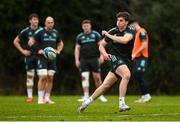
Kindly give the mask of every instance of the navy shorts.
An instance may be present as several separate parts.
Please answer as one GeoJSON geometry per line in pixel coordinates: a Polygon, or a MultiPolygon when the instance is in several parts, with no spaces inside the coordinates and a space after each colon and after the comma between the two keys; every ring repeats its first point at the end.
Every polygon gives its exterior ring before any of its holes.
{"type": "Polygon", "coordinates": [[[42,56],[39,56],[38,65],[38,69],[37,67],[38,71],[40,69],[55,70],[56,72],[56,60],[52,60],[52,61],[46,59],[42,56]]]}
{"type": "Polygon", "coordinates": [[[100,62],[99,58],[91,58],[89,59],[80,59],[80,72],[91,71],[96,72],[100,72],[101,70],[100,62]]]}
{"type": "Polygon", "coordinates": [[[37,55],[33,55],[25,57],[24,61],[25,63],[26,70],[29,71],[27,70],[37,69],[38,58],[37,55]]]}
{"type": "Polygon", "coordinates": [[[118,74],[116,74],[116,70],[119,66],[124,64],[128,66],[129,66],[129,65],[131,61],[128,59],[123,58],[119,56],[112,55],[111,64],[111,70],[110,71],[116,75],[118,78],[118,74]]]}

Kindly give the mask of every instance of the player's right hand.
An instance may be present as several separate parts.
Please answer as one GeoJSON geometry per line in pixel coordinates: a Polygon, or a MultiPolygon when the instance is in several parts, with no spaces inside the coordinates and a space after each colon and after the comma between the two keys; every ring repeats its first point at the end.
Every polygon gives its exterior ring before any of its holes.
{"type": "Polygon", "coordinates": [[[105,36],[109,33],[107,31],[103,30],[102,33],[102,35],[106,35],[105,36]]]}
{"type": "Polygon", "coordinates": [[[23,55],[27,56],[31,55],[31,51],[25,49],[25,50],[22,51],[22,53],[23,55]]]}
{"type": "Polygon", "coordinates": [[[39,49],[41,50],[38,50],[38,54],[43,55],[44,53],[43,49],[39,49]]]}
{"type": "Polygon", "coordinates": [[[75,64],[78,69],[80,67],[80,63],[79,60],[77,60],[76,59],[75,64]]]}
{"type": "Polygon", "coordinates": [[[104,54],[104,59],[110,61],[111,61],[112,55],[110,54],[106,54],[108,53],[104,54]]]}
{"type": "Polygon", "coordinates": [[[104,62],[104,56],[102,55],[101,54],[99,60],[100,58],[100,64],[103,64],[104,62]]]}
{"type": "Polygon", "coordinates": [[[135,56],[133,53],[131,56],[132,58],[130,59],[134,60],[135,56]]]}

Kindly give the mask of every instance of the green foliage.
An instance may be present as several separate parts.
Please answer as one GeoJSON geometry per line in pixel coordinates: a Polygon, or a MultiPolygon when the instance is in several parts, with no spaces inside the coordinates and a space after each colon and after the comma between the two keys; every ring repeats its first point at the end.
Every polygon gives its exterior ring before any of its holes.
{"type": "MultiPolygon", "coordinates": [[[[0,42],[1,55],[0,56],[1,63],[0,64],[0,84],[1,94],[9,94],[13,91],[18,94],[23,94],[25,83],[25,71],[23,61],[23,56],[17,51],[13,45],[13,40],[20,30],[27,26],[28,26],[28,15],[34,12],[38,13],[40,17],[40,25],[43,26],[45,17],[50,16],[55,17],[56,23],[56,28],[61,31],[65,46],[62,55],[58,56],[58,72],[55,79],[54,92],[58,93],[60,92],[64,94],[78,94],[81,92],[80,79],[80,75],[74,64],[74,48],[76,35],[81,32],[81,21],[86,18],[92,20],[94,29],[100,32],[104,29],[107,30],[114,26],[115,26],[116,18],[115,16],[118,11],[128,11],[133,14],[148,31],[150,38],[150,57],[148,71],[146,75],[150,83],[151,91],[155,94],[163,93],[168,94],[179,94],[180,78],[179,76],[180,72],[179,64],[180,60],[179,56],[180,54],[180,24],[179,20],[180,16],[180,1],[178,0],[171,1],[171,0],[140,1],[136,0],[118,0],[114,1],[106,0],[91,0],[81,1],[73,0],[69,1],[63,0],[33,0],[29,1],[17,0],[11,1],[1,0],[0,9],[1,22],[0,25],[1,29],[0,34],[1,35],[0,42]]],[[[127,92],[131,94],[137,93],[137,82],[133,82],[129,84],[131,89],[127,92]]],[[[108,71],[106,65],[103,68],[103,78],[108,71]]],[[[117,92],[118,86],[112,91],[112,93],[117,92]]]]}

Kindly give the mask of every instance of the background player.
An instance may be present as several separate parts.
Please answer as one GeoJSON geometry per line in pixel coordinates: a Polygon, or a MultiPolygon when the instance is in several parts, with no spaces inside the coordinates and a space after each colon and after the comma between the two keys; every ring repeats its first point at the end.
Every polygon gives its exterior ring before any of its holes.
{"type": "Polygon", "coordinates": [[[31,49],[28,45],[28,41],[32,36],[37,29],[42,28],[38,26],[39,22],[39,18],[37,14],[34,13],[29,16],[29,20],[30,26],[22,30],[19,35],[18,34],[14,40],[14,45],[25,57],[24,62],[25,60],[26,68],[27,77],[26,81],[27,93],[27,97],[26,101],[28,102],[32,102],[33,100],[33,89],[34,81],[35,71],[37,67],[37,51],[36,47],[32,48],[31,49]]]}
{"type": "Polygon", "coordinates": [[[144,78],[144,71],[145,73],[148,57],[148,44],[149,40],[147,31],[139,25],[139,24],[136,20],[132,20],[132,26],[134,26],[136,31],[136,36],[133,49],[132,52],[132,59],[134,62],[135,78],[139,83],[140,89],[142,95],[140,99],[135,101],[135,102],[142,103],[148,102],[152,99],[151,98],[149,91],[149,87],[147,82],[144,78]]]}
{"type": "Polygon", "coordinates": [[[39,78],[38,85],[38,104],[46,104],[44,103],[50,104],[54,104],[54,100],[53,102],[50,98],[50,96],[53,84],[53,81],[54,75],[56,71],[56,60],[52,60],[52,61],[45,59],[45,57],[43,55],[43,49],[47,47],[51,47],[55,49],[57,54],[61,54],[60,53],[62,50],[64,45],[59,33],[55,28],[54,30],[54,25],[55,23],[53,18],[49,16],[49,17],[46,18],[45,23],[45,27],[40,29],[36,31],[33,37],[29,41],[29,45],[31,46],[35,46],[33,45],[38,44],[39,46],[38,55],[39,53],[38,68],[38,74],[39,78]],[[45,97],[45,101],[44,99],[45,97]]]}
{"type": "MultiPolygon", "coordinates": [[[[82,80],[82,84],[84,95],[81,99],[78,99],[78,101],[82,102],[86,100],[89,96],[89,77],[91,71],[95,82],[96,87],[99,87],[102,83],[101,76],[100,71],[101,73],[101,69],[100,65],[104,62],[104,59],[102,55],[100,56],[99,48],[99,44],[101,40],[101,36],[97,31],[91,30],[91,21],[89,20],[86,20],[82,21],[82,26],[83,32],[78,35],[76,39],[75,52],[75,63],[77,68],[80,69],[82,80]]],[[[107,102],[107,99],[102,95],[98,98],[103,102],[107,102]]]]}

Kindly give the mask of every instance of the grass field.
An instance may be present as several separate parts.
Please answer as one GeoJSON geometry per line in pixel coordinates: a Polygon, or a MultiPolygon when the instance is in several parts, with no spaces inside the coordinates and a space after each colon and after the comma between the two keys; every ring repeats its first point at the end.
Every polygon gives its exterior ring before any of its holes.
{"type": "Polygon", "coordinates": [[[85,110],[84,113],[78,114],[77,109],[80,104],[77,100],[80,96],[52,96],[52,99],[57,103],[53,105],[38,105],[36,96],[33,103],[25,103],[25,96],[0,96],[0,121],[35,121],[33,120],[40,121],[127,121],[147,121],[145,120],[152,121],[169,121],[180,120],[180,96],[154,96],[151,102],[144,104],[139,104],[132,102],[138,98],[138,96],[127,96],[126,101],[129,106],[131,106],[131,110],[123,113],[118,112],[118,96],[107,96],[109,101],[106,103],[102,103],[98,100],[96,101],[85,110]]]}

